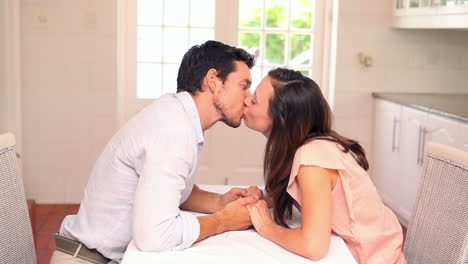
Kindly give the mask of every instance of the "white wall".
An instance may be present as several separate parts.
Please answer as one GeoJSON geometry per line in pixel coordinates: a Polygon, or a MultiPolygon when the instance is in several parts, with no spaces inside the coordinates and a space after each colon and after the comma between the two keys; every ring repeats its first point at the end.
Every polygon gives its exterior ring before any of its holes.
{"type": "Polygon", "coordinates": [[[423,92],[446,93],[468,93],[468,31],[444,30],[409,30],[391,29],[390,24],[393,1],[358,0],[354,1],[340,1],[337,48],[335,100],[334,106],[335,120],[335,128],[344,135],[359,140],[371,156],[373,101],[371,92],[423,92]],[[374,65],[367,69],[362,69],[358,62],[358,52],[373,56],[374,65]]]}
{"type": "Polygon", "coordinates": [[[3,19],[5,14],[5,10],[4,1],[1,1],[0,4],[0,134],[6,132],[7,128],[6,127],[7,123],[8,105],[6,90],[5,75],[6,58],[5,57],[5,19],[3,19]]]}
{"type": "Polygon", "coordinates": [[[67,1],[61,0],[22,0],[21,15],[22,94],[23,104],[24,174],[27,196],[35,199],[39,203],[64,203],[79,202],[92,166],[107,140],[114,134],[117,124],[116,55],[116,4],[114,0],[67,1]]]}
{"type": "MultiPolygon", "coordinates": [[[[62,0],[21,0],[22,39],[21,52],[24,158],[24,175],[27,195],[41,203],[64,203],[79,202],[92,166],[104,145],[118,128],[118,93],[116,85],[117,35],[117,0],[92,0],[84,1],[62,0]]],[[[453,92],[466,92],[468,77],[467,31],[431,30],[391,30],[390,25],[391,1],[359,0],[353,1],[340,1],[337,53],[335,116],[337,130],[346,136],[357,139],[370,151],[372,120],[372,98],[370,93],[374,91],[453,92]],[[361,51],[374,58],[374,66],[366,70],[361,69],[357,62],[357,54],[361,51]]]]}

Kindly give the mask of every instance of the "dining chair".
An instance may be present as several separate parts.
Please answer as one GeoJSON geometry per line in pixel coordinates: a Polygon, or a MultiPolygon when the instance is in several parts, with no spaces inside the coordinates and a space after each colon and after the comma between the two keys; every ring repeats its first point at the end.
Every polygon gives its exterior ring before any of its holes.
{"type": "Polygon", "coordinates": [[[418,188],[416,201],[412,216],[409,223],[404,248],[404,254],[409,264],[441,264],[468,264],[468,153],[446,145],[430,142],[426,145],[426,151],[423,166],[423,171],[418,188]]]}
{"type": "Polygon", "coordinates": [[[12,133],[0,134],[0,264],[33,264],[37,263],[32,231],[25,194],[23,182],[19,169],[15,146],[15,139],[12,133]]]}

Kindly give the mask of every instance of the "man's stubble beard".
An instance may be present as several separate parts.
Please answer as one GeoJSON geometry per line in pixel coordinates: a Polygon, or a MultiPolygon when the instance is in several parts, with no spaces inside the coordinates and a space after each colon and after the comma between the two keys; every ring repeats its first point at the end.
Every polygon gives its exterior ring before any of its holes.
{"type": "Polygon", "coordinates": [[[233,128],[236,128],[240,126],[242,119],[242,118],[237,122],[229,118],[227,114],[229,109],[228,110],[226,106],[223,102],[222,99],[224,96],[224,91],[223,89],[223,93],[216,97],[214,103],[216,111],[222,116],[222,117],[221,121],[227,125],[233,128]]]}

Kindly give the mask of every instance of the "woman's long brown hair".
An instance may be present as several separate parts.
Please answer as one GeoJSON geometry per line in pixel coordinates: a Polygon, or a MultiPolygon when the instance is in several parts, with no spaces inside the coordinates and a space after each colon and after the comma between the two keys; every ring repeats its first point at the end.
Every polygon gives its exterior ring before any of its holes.
{"type": "Polygon", "coordinates": [[[346,153],[350,151],[357,162],[366,171],[369,167],[364,150],[357,141],[344,137],[332,130],[332,112],[319,87],[314,81],[307,77],[303,76],[300,72],[282,68],[278,68],[269,72],[275,95],[270,98],[269,107],[269,113],[272,119],[272,129],[266,145],[264,164],[264,174],[267,194],[272,198],[274,204],[275,220],[278,224],[287,227],[286,220],[291,218],[292,212],[293,199],[286,191],[295,153],[297,149],[310,140],[320,139],[335,142],[342,147],[342,151],[346,153]]]}

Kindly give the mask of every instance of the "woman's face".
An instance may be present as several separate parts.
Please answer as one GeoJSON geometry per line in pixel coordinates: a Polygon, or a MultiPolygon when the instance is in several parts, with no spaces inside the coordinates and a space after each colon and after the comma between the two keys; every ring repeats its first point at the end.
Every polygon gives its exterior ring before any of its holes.
{"type": "Polygon", "coordinates": [[[249,128],[259,132],[263,134],[267,137],[269,136],[271,131],[272,125],[272,120],[269,114],[269,103],[270,99],[274,94],[274,89],[271,83],[271,77],[267,76],[260,83],[257,87],[254,94],[246,97],[245,102],[246,107],[244,109],[244,119],[245,123],[249,128]]]}

